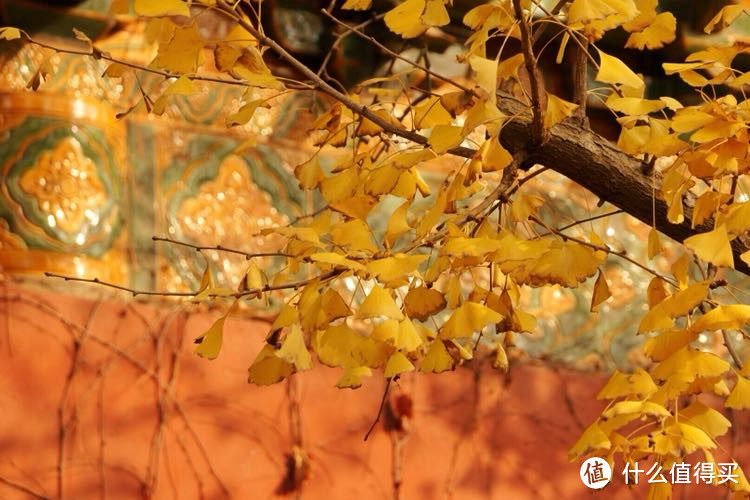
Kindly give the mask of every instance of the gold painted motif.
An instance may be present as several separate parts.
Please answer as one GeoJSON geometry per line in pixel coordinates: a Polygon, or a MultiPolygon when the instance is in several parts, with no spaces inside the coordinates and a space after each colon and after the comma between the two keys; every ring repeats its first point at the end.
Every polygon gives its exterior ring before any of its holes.
{"type": "Polygon", "coordinates": [[[106,194],[104,186],[99,178],[93,161],[85,155],[78,140],[70,136],[60,141],[53,149],[42,152],[36,164],[21,175],[20,187],[35,199],[40,210],[47,215],[47,223],[52,227],[56,226],[68,233],[78,233],[76,242],[83,245],[87,228],[99,223],[99,208],[106,202],[106,194]]]}
{"type": "MultiPolygon", "coordinates": [[[[181,232],[188,240],[207,246],[220,245],[252,252],[265,252],[279,250],[280,241],[272,237],[258,236],[261,230],[288,224],[288,217],[278,212],[267,193],[259,189],[254,183],[244,161],[236,155],[230,155],[221,164],[216,178],[203,184],[195,196],[184,201],[178,210],[178,217],[181,222],[181,232]]],[[[217,265],[220,276],[234,283],[238,282],[247,265],[245,258],[240,255],[217,253],[212,258],[217,265]]]]}

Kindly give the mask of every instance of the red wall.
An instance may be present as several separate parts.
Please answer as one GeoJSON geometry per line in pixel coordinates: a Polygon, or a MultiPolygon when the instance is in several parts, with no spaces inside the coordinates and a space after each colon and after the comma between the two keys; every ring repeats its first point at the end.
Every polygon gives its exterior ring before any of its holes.
{"type": "MultiPolygon", "coordinates": [[[[66,498],[230,498],[271,498],[284,480],[295,441],[309,458],[300,462],[298,477],[307,469],[301,488],[301,498],[351,499],[392,498],[395,478],[403,499],[544,498],[645,498],[645,489],[631,491],[623,485],[620,476],[600,494],[586,489],[578,478],[579,463],[567,463],[567,450],[604,405],[592,397],[607,379],[605,375],[576,373],[540,365],[513,366],[508,377],[488,368],[477,371],[466,368],[435,376],[404,377],[392,391],[389,408],[367,442],[362,440],[377,412],[385,383],[376,375],[356,391],[335,389],[338,371],[322,367],[294,376],[295,383],[260,388],[246,384],[247,368],[261,346],[267,324],[234,318],[226,323],[223,349],[217,361],[207,361],[192,354],[192,339],[209,326],[218,313],[197,313],[190,304],[171,303],[160,306],[108,299],[102,302],[8,284],[0,294],[0,498],[26,498],[25,490],[55,498],[61,483],[66,498]],[[60,456],[60,411],[66,386],[68,397],[63,409],[64,451],[60,456]],[[290,416],[300,415],[299,427],[290,426],[290,416]],[[300,438],[292,438],[292,427],[300,430],[300,438]],[[84,336],[77,351],[73,345],[84,336]]],[[[723,498],[725,490],[710,489],[699,494],[701,498],[723,498]]],[[[737,429],[737,441],[743,442],[748,428],[744,419],[737,429]]]]}

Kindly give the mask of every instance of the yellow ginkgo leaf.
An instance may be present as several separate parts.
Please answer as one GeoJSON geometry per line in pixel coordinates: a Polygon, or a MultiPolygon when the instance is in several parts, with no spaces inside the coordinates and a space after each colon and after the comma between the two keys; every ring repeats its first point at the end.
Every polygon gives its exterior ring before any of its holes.
{"type": "Polygon", "coordinates": [[[685,289],[678,291],[650,309],[641,321],[638,327],[638,332],[657,331],[667,329],[672,327],[674,318],[686,315],[706,298],[709,288],[710,283],[707,281],[692,284],[685,289]]]}
{"type": "Polygon", "coordinates": [[[463,128],[458,126],[448,125],[437,125],[432,128],[432,131],[428,140],[430,145],[435,153],[439,154],[444,153],[451,149],[460,145],[464,138],[463,128]]]}
{"type": "Polygon", "coordinates": [[[415,370],[414,365],[407,359],[405,355],[400,352],[394,352],[388,359],[384,372],[384,376],[387,378],[393,378],[403,373],[415,370]]]}
{"type": "Polygon", "coordinates": [[[294,170],[294,174],[298,181],[301,189],[309,190],[317,187],[324,178],[325,177],[319,163],[318,155],[309,160],[296,166],[294,170]]]}
{"type": "Polygon", "coordinates": [[[154,114],[162,115],[165,109],[167,102],[167,97],[175,95],[191,95],[197,92],[197,89],[192,80],[183,75],[170,84],[170,85],[158,99],[154,102],[152,110],[154,114]]]}
{"type": "Polygon", "coordinates": [[[404,298],[404,310],[409,317],[424,321],[431,316],[441,311],[446,307],[447,303],[443,294],[434,288],[429,288],[422,286],[411,289],[404,298]]]}
{"type": "Polygon", "coordinates": [[[626,42],[625,47],[630,48],[636,48],[640,50],[647,49],[651,50],[660,48],[676,39],[676,19],[672,13],[668,12],[664,12],[657,15],[649,25],[641,31],[632,33],[626,42]]]}
{"type": "Polygon", "coordinates": [[[656,366],[651,372],[653,377],[660,380],[666,380],[678,374],[684,374],[683,380],[692,381],[697,377],[713,377],[721,375],[728,371],[730,367],[728,363],[715,354],[694,350],[687,347],[679,350],[656,366]]]}
{"type": "Polygon", "coordinates": [[[690,330],[694,332],[709,331],[725,329],[737,330],[742,328],[746,325],[750,324],[750,305],[738,304],[731,304],[729,305],[722,305],[713,309],[702,316],[691,325],[690,330]]]}
{"type": "Polygon", "coordinates": [[[155,17],[176,15],[185,16],[190,16],[190,11],[188,3],[182,0],[161,0],[157,1],[151,0],[135,0],[133,6],[136,13],[143,16],[155,17]]]}
{"type": "Polygon", "coordinates": [[[627,115],[646,115],[663,109],[666,105],[662,100],[653,100],[643,99],[636,97],[616,97],[618,94],[612,94],[613,97],[607,99],[606,104],[610,109],[627,115]]]}
{"type": "Polygon", "coordinates": [[[695,399],[687,408],[680,409],[679,414],[680,419],[684,419],[690,424],[700,429],[714,439],[725,434],[731,426],[731,422],[719,412],[695,399]]]}
{"type": "Polygon", "coordinates": [[[438,373],[449,370],[452,370],[454,366],[454,360],[446,348],[443,342],[440,339],[436,339],[431,342],[429,349],[422,359],[420,366],[420,371],[426,373],[438,373]]]}
{"type": "Polygon", "coordinates": [[[340,7],[344,10],[368,10],[371,6],[372,0],[346,0],[344,4],[340,7]]]}
{"type": "Polygon", "coordinates": [[[450,18],[443,0],[426,0],[426,5],[424,11],[421,17],[421,21],[428,26],[443,26],[450,23],[450,18]]]}
{"type": "Polygon", "coordinates": [[[352,167],[344,170],[336,174],[321,181],[320,190],[324,198],[330,203],[341,201],[348,199],[355,194],[357,188],[360,182],[359,172],[356,168],[352,167]]]}
{"type": "Polygon", "coordinates": [[[411,352],[417,349],[423,342],[422,338],[417,331],[412,322],[409,318],[405,318],[399,322],[398,336],[394,344],[397,349],[406,352],[411,352]]]}
{"type": "Polygon", "coordinates": [[[359,270],[364,271],[365,267],[358,262],[347,258],[340,254],[332,252],[321,252],[310,255],[310,261],[317,262],[338,266],[342,266],[354,270],[359,270]]]}
{"type": "Polygon", "coordinates": [[[644,354],[654,361],[661,361],[667,358],[679,350],[689,345],[694,340],[696,335],[692,332],[688,330],[669,330],[663,332],[656,336],[649,339],[644,343],[643,350],[644,354]]]}
{"type": "Polygon", "coordinates": [[[503,345],[499,342],[495,342],[495,356],[493,360],[493,367],[505,373],[509,372],[509,361],[506,350],[503,345]]]}
{"type": "Polygon", "coordinates": [[[575,110],[579,107],[578,105],[567,101],[556,96],[548,92],[547,97],[547,105],[544,120],[544,128],[548,129],[561,122],[566,118],[572,115],[575,110]]]}
{"type": "Polygon", "coordinates": [[[694,251],[699,258],[716,266],[722,266],[734,268],[734,258],[726,227],[721,225],[711,231],[689,237],[684,240],[684,245],[694,251]]]}
{"type": "Polygon", "coordinates": [[[237,112],[232,114],[227,117],[226,122],[227,126],[231,127],[239,125],[245,125],[253,118],[254,114],[258,107],[268,107],[266,99],[257,99],[252,101],[251,101],[244,104],[239,108],[237,112]]]}
{"type": "Polygon", "coordinates": [[[477,85],[489,95],[487,96],[495,96],[497,84],[498,65],[498,61],[494,59],[489,59],[478,56],[472,56],[469,60],[469,64],[476,74],[477,85]]]}
{"type": "Polygon", "coordinates": [[[203,334],[195,339],[196,346],[195,353],[200,356],[211,360],[217,357],[221,349],[223,337],[223,329],[226,316],[222,316],[214,322],[210,328],[203,334]]]}
{"type": "Polygon", "coordinates": [[[610,298],[612,295],[605,277],[600,268],[599,274],[595,283],[591,301],[590,312],[597,312],[600,304],[610,298]]]}
{"type": "Polygon", "coordinates": [[[467,301],[455,310],[449,319],[444,324],[440,331],[440,338],[447,339],[471,337],[475,332],[479,331],[489,324],[497,323],[502,319],[502,315],[484,305],[474,302],[467,301]]]}
{"type": "Polygon", "coordinates": [[[0,40],[9,40],[7,41],[18,39],[21,37],[21,32],[18,28],[10,27],[0,27],[0,40]]]}
{"type": "Polygon", "coordinates": [[[640,88],[644,86],[643,80],[628,67],[624,62],[617,58],[607,54],[598,49],[600,57],[600,65],[599,70],[595,76],[595,80],[607,83],[626,86],[636,88],[640,88]]]}
{"type": "Polygon", "coordinates": [[[657,391],[657,387],[648,373],[639,367],[633,374],[627,375],[617,370],[613,374],[605,386],[597,395],[597,399],[615,399],[627,396],[637,396],[645,398],[657,391]]]}
{"type": "Polygon", "coordinates": [[[385,234],[385,240],[388,247],[392,247],[395,243],[399,236],[411,230],[406,218],[411,201],[406,201],[396,209],[390,217],[387,226],[385,234]]]}
{"type": "Polygon", "coordinates": [[[403,314],[389,293],[379,285],[375,285],[359,308],[357,315],[360,318],[375,318],[383,316],[388,318],[395,319],[400,321],[404,318],[403,314]]]}
{"type": "Polygon", "coordinates": [[[348,221],[335,224],[330,228],[330,236],[332,241],[337,245],[350,251],[362,251],[370,253],[376,252],[377,248],[372,240],[372,235],[368,225],[365,221],[358,219],[353,219],[348,221]]]}
{"type": "Polygon", "coordinates": [[[513,160],[513,156],[503,147],[498,138],[492,137],[485,141],[480,149],[479,153],[483,172],[499,171],[511,164],[513,160]]]}
{"type": "Polygon", "coordinates": [[[663,249],[660,240],[658,232],[653,226],[649,231],[648,240],[648,245],[647,250],[649,259],[653,259],[656,255],[660,254],[663,249]]]}
{"type": "MultiPolygon", "coordinates": [[[[193,73],[197,70],[198,66],[201,61],[201,52],[204,46],[204,41],[198,32],[197,26],[193,24],[187,27],[175,27],[172,37],[167,41],[163,41],[159,44],[159,48],[156,56],[150,66],[180,74],[193,73]]],[[[147,2],[156,4],[157,2],[147,2]]]]}
{"type": "Polygon", "coordinates": [[[422,23],[421,17],[425,9],[426,5],[425,0],[406,0],[386,13],[384,20],[389,29],[403,38],[413,38],[418,36],[427,30],[428,26],[422,23]]]}
{"type": "Polygon", "coordinates": [[[568,452],[568,460],[571,462],[575,461],[580,457],[587,455],[594,451],[605,451],[611,449],[611,442],[607,435],[602,431],[597,422],[594,422],[586,429],[578,440],[568,452]]]}
{"type": "Polygon", "coordinates": [[[288,377],[294,371],[294,365],[277,356],[272,345],[265,344],[248,370],[248,382],[257,385],[272,385],[288,377]]]}
{"type": "Polygon", "coordinates": [[[279,313],[275,319],[271,327],[271,331],[278,329],[286,327],[291,325],[299,320],[299,316],[298,309],[288,304],[284,304],[279,313]]]}
{"type": "Polygon", "coordinates": [[[345,368],[344,372],[336,384],[336,387],[341,388],[352,388],[352,389],[362,386],[361,377],[368,377],[372,376],[372,371],[370,367],[364,366],[358,366],[356,367],[345,368]]]}
{"type": "Polygon", "coordinates": [[[429,257],[425,254],[409,255],[397,252],[394,256],[371,261],[365,265],[368,272],[375,277],[381,282],[387,284],[395,280],[408,277],[417,271],[419,265],[429,257]]]}
{"type": "Polygon", "coordinates": [[[284,340],[280,348],[275,353],[276,356],[288,362],[293,364],[298,371],[309,370],[312,366],[312,360],[309,352],[307,349],[303,335],[299,325],[294,324],[284,340]]]}

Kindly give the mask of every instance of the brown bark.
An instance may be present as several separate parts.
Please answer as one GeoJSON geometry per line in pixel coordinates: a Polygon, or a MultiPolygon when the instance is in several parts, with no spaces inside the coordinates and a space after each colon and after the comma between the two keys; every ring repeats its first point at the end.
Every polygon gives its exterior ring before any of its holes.
{"type": "MultiPolygon", "coordinates": [[[[552,128],[545,143],[527,152],[529,164],[539,163],[554,170],[583,186],[602,199],[614,205],[647,224],[652,224],[652,182],[658,187],[661,182],[658,173],[653,182],[645,163],[622,151],[609,141],[571,119],[552,128]]],[[[657,197],[655,205],[656,225],[658,230],[679,242],[692,235],[712,230],[712,221],[705,222],[694,229],[691,228],[691,215],[694,197],[685,197],[685,220],[680,224],[673,224],[666,219],[667,204],[657,197]]],[[[502,142],[512,152],[528,148],[531,126],[531,116],[527,113],[506,124],[503,129],[502,142]]],[[[739,258],[740,254],[750,249],[750,237],[746,234],[732,242],[736,270],[750,276],[750,267],[739,258]]],[[[504,97],[498,101],[501,108],[508,115],[523,113],[524,104],[511,97],[504,97]]]]}

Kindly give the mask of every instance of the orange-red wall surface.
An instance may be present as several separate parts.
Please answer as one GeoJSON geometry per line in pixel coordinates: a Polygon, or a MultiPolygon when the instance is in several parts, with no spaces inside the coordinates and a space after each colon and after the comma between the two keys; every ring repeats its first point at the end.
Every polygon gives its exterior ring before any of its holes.
{"type": "MultiPolygon", "coordinates": [[[[187,303],[152,305],[115,299],[93,300],[6,283],[0,294],[0,498],[151,498],[262,499],[280,497],[319,499],[392,499],[396,493],[403,499],[646,498],[645,486],[630,490],[624,484],[618,463],[613,483],[599,493],[585,488],[579,478],[580,463],[567,462],[567,450],[604,405],[593,397],[607,380],[606,374],[576,373],[539,364],[514,365],[507,376],[490,368],[460,368],[449,374],[407,376],[392,386],[383,416],[367,441],[362,440],[378,412],[385,384],[379,373],[357,390],[335,389],[338,371],[320,366],[275,386],[257,387],[246,383],[248,366],[262,345],[268,323],[232,318],[226,322],[223,351],[211,362],[193,355],[193,341],[220,313],[195,313],[187,303]]],[[[747,418],[742,418],[723,445],[729,450],[734,445],[741,464],[746,464],[747,418]]],[[[725,489],[707,489],[675,492],[675,498],[724,498],[725,489]]]]}

